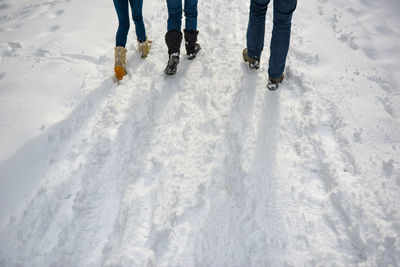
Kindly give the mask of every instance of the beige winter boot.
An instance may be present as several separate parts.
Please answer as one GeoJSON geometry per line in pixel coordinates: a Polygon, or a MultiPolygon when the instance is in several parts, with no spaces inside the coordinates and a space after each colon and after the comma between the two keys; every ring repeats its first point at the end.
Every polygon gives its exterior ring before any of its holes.
{"type": "Polygon", "coordinates": [[[146,38],[146,40],[142,42],[138,42],[138,46],[139,54],[140,52],[142,58],[146,58],[149,53],[149,52],[151,48],[152,41],[146,38]]]}
{"type": "Polygon", "coordinates": [[[114,69],[115,73],[117,79],[120,80],[124,77],[123,76],[127,74],[126,69],[126,54],[127,50],[123,47],[121,46],[117,46],[119,47],[115,47],[115,65],[114,69]]]}

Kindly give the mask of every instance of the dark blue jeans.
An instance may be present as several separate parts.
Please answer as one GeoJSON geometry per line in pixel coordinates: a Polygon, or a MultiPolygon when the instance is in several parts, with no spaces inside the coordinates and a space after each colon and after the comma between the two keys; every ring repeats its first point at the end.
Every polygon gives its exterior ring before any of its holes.
{"type": "MultiPolygon", "coordinates": [[[[181,31],[182,17],[182,0],[167,0],[168,14],[168,23],[167,27],[168,31],[172,30],[176,30],[181,31]]],[[[185,25],[185,30],[197,30],[197,17],[198,13],[197,10],[197,6],[198,0],[184,0],[185,25]]]]}
{"type": "Polygon", "coordinates": [[[146,40],[146,35],[145,28],[143,20],[142,12],[143,0],[113,0],[116,12],[118,16],[119,24],[118,30],[116,36],[116,46],[121,46],[125,47],[126,45],[128,32],[130,27],[129,8],[129,3],[131,8],[132,14],[132,18],[135,24],[136,33],[138,41],[142,42],[146,40]]]}
{"type": "MultiPolygon", "coordinates": [[[[272,35],[270,46],[270,54],[268,74],[270,78],[278,78],[282,76],[284,69],[290,41],[291,25],[292,14],[296,8],[297,0],[274,0],[273,26],[272,35]]],[[[247,42],[248,56],[252,58],[260,58],[264,43],[265,25],[265,18],[268,4],[271,0],[251,0],[249,20],[247,31],[247,42]]]]}

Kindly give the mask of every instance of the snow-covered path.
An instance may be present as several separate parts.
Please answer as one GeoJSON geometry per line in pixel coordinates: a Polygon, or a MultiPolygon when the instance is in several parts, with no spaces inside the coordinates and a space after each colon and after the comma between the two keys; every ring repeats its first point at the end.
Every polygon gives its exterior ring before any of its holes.
{"type": "Polygon", "coordinates": [[[199,40],[203,49],[194,61],[182,59],[175,77],[163,77],[167,55],[164,39],[167,12],[165,0],[154,0],[144,3],[144,15],[148,33],[154,44],[149,58],[142,60],[137,54],[132,29],[129,38],[128,76],[118,85],[112,82],[112,47],[116,22],[112,1],[43,0],[14,2],[2,0],[0,4],[0,119],[0,266],[347,266],[398,266],[400,261],[400,81],[397,75],[400,70],[400,26],[398,1],[389,0],[384,7],[368,0],[302,1],[298,6],[293,21],[292,43],[289,54],[285,81],[277,92],[266,90],[268,51],[272,17],[269,9],[264,53],[259,71],[250,71],[241,58],[248,18],[248,1],[199,1],[199,40]]]}

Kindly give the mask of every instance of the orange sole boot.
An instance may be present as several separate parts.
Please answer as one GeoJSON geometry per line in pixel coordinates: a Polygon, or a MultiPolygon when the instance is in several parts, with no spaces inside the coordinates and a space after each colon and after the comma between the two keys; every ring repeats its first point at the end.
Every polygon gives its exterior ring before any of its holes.
{"type": "Polygon", "coordinates": [[[126,73],[125,69],[121,66],[115,66],[114,69],[116,78],[119,80],[122,80],[123,78],[126,74],[126,73]]]}

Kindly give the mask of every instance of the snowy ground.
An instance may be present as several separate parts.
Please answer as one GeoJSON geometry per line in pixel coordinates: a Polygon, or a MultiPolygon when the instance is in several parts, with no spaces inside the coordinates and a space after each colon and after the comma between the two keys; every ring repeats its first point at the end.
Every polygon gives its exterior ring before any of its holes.
{"type": "Polygon", "coordinates": [[[117,23],[112,1],[46,0],[0,1],[0,266],[352,266],[400,266],[400,23],[400,3],[396,0],[377,1],[365,0],[300,0],[293,21],[292,42],[288,58],[286,79],[277,92],[267,91],[266,86],[272,12],[268,11],[265,49],[259,71],[252,71],[242,62],[241,52],[245,45],[249,0],[199,1],[199,40],[203,49],[194,61],[182,60],[175,77],[165,77],[162,72],[168,57],[164,39],[167,14],[165,0],[144,1],[145,24],[154,46],[148,59],[142,61],[137,52],[133,26],[128,41],[129,75],[118,86],[112,79],[114,37],[117,23]]]}

